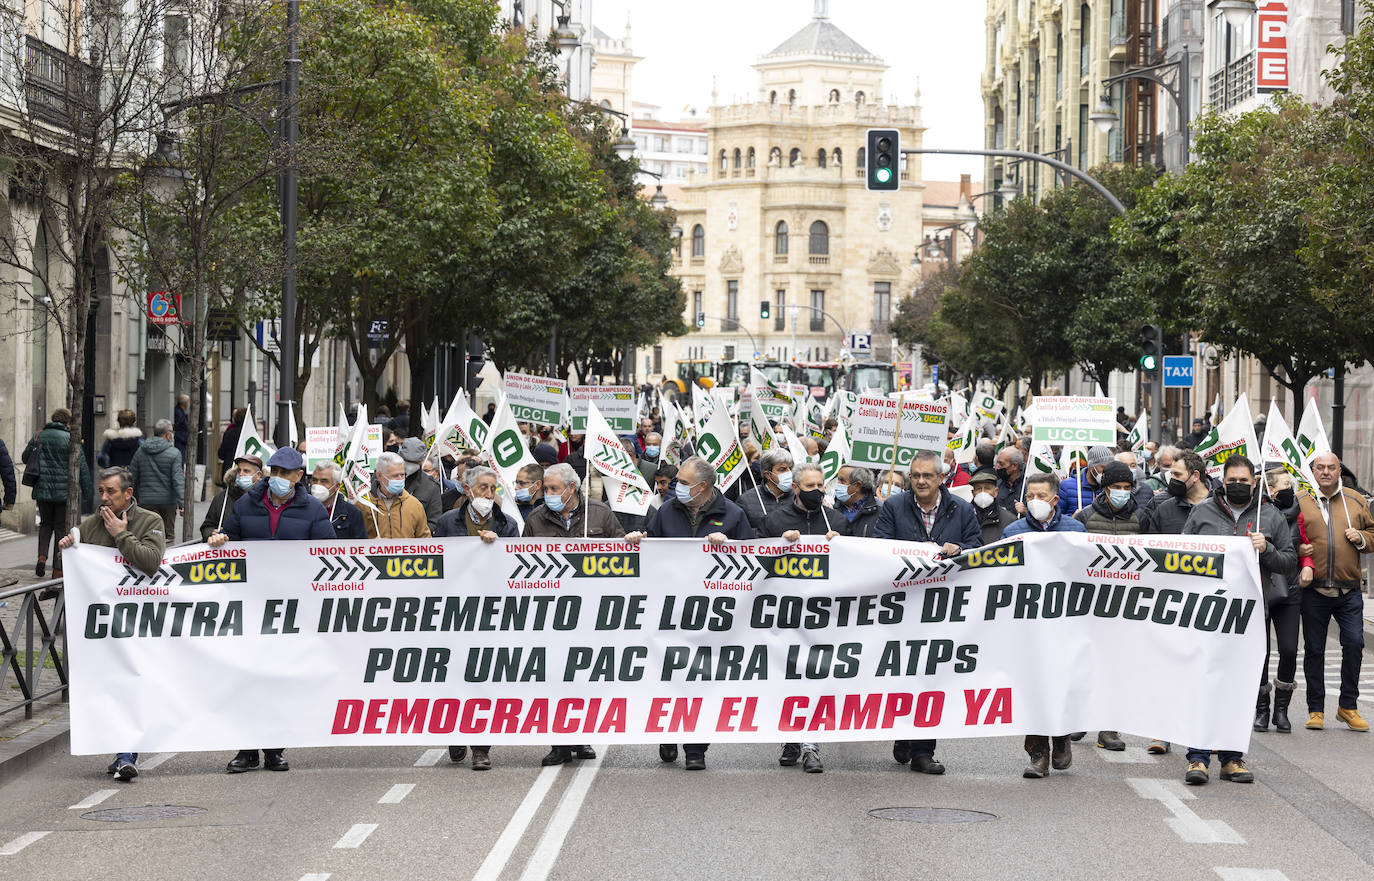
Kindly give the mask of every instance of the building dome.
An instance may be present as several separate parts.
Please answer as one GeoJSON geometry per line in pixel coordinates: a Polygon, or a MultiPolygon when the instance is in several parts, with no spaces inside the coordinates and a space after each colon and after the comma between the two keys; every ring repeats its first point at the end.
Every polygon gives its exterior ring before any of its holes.
{"type": "Polygon", "coordinates": [[[818,0],[816,13],[812,21],[791,37],[760,59],[765,62],[805,58],[845,61],[849,63],[869,65],[883,65],[881,57],[870,52],[829,21],[826,0],[818,0]]]}

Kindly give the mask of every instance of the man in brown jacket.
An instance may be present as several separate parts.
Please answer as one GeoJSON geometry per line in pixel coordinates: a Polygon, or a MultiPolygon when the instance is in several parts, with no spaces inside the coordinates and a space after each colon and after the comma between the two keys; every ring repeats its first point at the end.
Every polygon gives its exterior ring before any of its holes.
{"type": "Polygon", "coordinates": [[[431,538],[425,509],[421,502],[406,490],[405,462],[397,453],[384,452],[379,455],[373,483],[375,510],[362,510],[364,523],[369,538],[404,539],[431,538]]]}
{"type": "Polygon", "coordinates": [[[1342,652],[1341,681],[1337,717],[1355,731],[1369,731],[1369,724],[1361,718],[1357,708],[1358,686],[1364,644],[1360,554],[1374,551],[1374,520],[1365,499],[1356,491],[1342,487],[1340,460],[1330,452],[1318,455],[1311,464],[1316,483],[1315,495],[1302,494],[1299,503],[1309,543],[1299,546],[1299,558],[1312,557],[1313,567],[1302,567],[1298,580],[1305,588],[1301,600],[1304,647],[1304,669],[1309,715],[1307,729],[1324,728],[1324,653],[1329,623],[1334,618],[1337,624],[1342,652]]]}

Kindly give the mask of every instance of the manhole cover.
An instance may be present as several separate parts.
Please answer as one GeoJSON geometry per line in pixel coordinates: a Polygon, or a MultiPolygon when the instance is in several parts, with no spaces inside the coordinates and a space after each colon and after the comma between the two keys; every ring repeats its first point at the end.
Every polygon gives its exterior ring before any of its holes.
{"type": "Polygon", "coordinates": [[[996,819],[996,814],[971,810],[919,807],[890,807],[870,810],[869,815],[879,819],[929,824],[951,824],[984,822],[996,819]]]}
{"type": "Polygon", "coordinates": [[[80,817],[90,820],[108,822],[136,822],[179,818],[204,813],[206,809],[199,807],[175,805],[148,805],[140,806],[102,809],[83,813],[80,817]]]}

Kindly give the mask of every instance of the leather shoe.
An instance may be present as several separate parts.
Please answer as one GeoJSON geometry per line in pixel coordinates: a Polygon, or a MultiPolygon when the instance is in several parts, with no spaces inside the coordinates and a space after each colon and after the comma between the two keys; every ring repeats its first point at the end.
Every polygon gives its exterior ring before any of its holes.
{"type": "Polygon", "coordinates": [[[472,750],[471,765],[472,770],[477,771],[484,771],[492,769],[488,750],[475,749],[472,750]]]}
{"type": "Polygon", "coordinates": [[[704,754],[687,754],[684,761],[684,768],[689,771],[693,771],[704,770],[706,766],[704,754]]]}
{"type": "Polygon", "coordinates": [[[448,747],[448,754],[449,758],[452,763],[461,763],[467,756],[467,745],[452,745],[448,747]]]}
{"type": "Polygon", "coordinates": [[[816,750],[809,749],[802,752],[801,759],[804,772],[809,773],[823,773],[823,766],[819,755],[816,750]]]}
{"type": "Polygon", "coordinates": [[[284,757],[281,751],[277,750],[264,751],[263,766],[270,771],[284,772],[289,770],[289,763],[284,757]]]}
{"type": "Polygon", "coordinates": [[[258,753],[255,749],[254,751],[241,751],[232,759],[228,763],[226,767],[226,772],[230,774],[242,773],[255,768],[259,767],[259,758],[258,753]]]}
{"type": "Polygon", "coordinates": [[[780,766],[787,767],[794,766],[801,756],[801,748],[799,743],[784,743],[778,761],[780,766]]]}
{"type": "Polygon", "coordinates": [[[910,760],[910,755],[911,741],[907,740],[899,740],[893,742],[892,753],[894,760],[903,765],[907,764],[910,760]]]}
{"type": "Polygon", "coordinates": [[[678,757],[678,748],[676,744],[659,744],[659,756],[661,761],[666,762],[675,762],[678,757]]]}
{"type": "Polygon", "coordinates": [[[1052,737],[1051,765],[1056,770],[1066,770],[1072,765],[1072,752],[1071,741],[1066,737],[1052,737]]]}
{"type": "Polygon", "coordinates": [[[942,775],[945,771],[945,767],[931,755],[919,754],[911,757],[911,770],[921,773],[933,775],[942,775]]]}
{"type": "Polygon", "coordinates": [[[1049,766],[1049,754],[1042,749],[1031,753],[1030,758],[1030,762],[1023,771],[1023,777],[1029,779],[1040,779],[1048,776],[1049,766]]]}
{"type": "Polygon", "coordinates": [[[1079,732],[1075,732],[1070,735],[1070,740],[1074,742],[1080,741],[1085,737],[1086,732],[1081,731],[1079,732]]]}
{"type": "Polygon", "coordinates": [[[596,750],[589,745],[579,745],[572,748],[573,757],[580,760],[589,760],[597,758],[596,750]]]}
{"type": "Polygon", "coordinates": [[[542,758],[541,765],[546,767],[564,764],[572,759],[572,753],[567,747],[553,747],[547,755],[542,758]]]}

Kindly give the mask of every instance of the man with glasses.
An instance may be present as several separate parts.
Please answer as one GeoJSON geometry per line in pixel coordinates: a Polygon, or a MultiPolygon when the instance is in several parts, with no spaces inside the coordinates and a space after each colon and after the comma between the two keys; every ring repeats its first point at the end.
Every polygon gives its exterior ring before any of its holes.
{"type": "Polygon", "coordinates": [[[535,508],[543,503],[543,487],[544,467],[536,463],[532,463],[523,467],[518,471],[514,486],[515,499],[522,521],[527,520],[535,508]]]}
{"type": "MultiPolygon", "coordinates": [[[[940,546],[940,553],[948,558],[968,549],[979,547],[983,541],[973,505],[951,494],[942,483],[942,457],[940,453],[923,450],[916,453],[909,470],[911,492],[891,497],[880,510],[873,532],[874,538],[933,543],[940,546]]],[[[901,740],[894,743],[893,757],[903,765],[909,760],[913,771],[929,774],[944,774],[945,767],[934,758],[936,740],[901,740]]]]}

